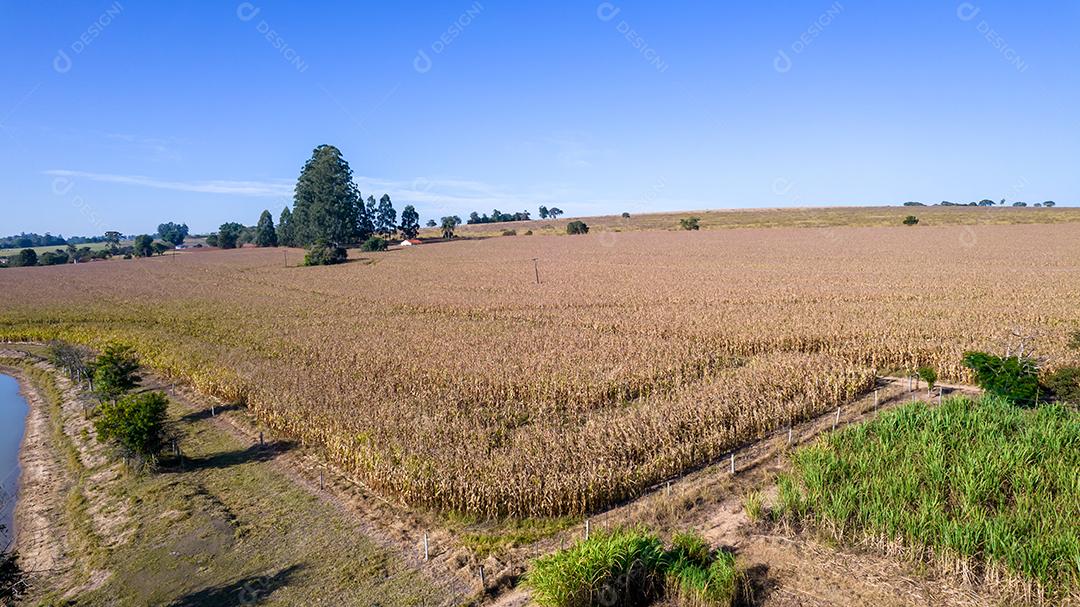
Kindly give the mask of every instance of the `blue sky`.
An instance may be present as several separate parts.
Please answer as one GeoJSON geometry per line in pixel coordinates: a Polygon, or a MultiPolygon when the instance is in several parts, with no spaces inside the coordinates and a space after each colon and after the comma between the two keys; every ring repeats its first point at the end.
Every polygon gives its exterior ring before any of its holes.
{"type": "Polygon", "coordinates": [[[0,234],[29,231],[75,234],[152,231],[163,220],[186,221],[195,232],[210,231],[226,220],[253,224],[264,207],[276,213],[291,200],[292,183],[314,146],[329,142],[343,149],[364,195],[390,193],[398,209],[412,202],[425,220],[453,213],[529,210],[546,203],[573,215],[706,208],[848,205],[991,198],[1075,204],[1080,196],[1080,71],[1080,3],[975,2],[860,3],[837,1],[724,3],[566,2],[532,3],[463,0],[440,2],[144,2],[117,0],[11,2],[0,1],[0,161],[6,169],[0,187],[0,234]]]}

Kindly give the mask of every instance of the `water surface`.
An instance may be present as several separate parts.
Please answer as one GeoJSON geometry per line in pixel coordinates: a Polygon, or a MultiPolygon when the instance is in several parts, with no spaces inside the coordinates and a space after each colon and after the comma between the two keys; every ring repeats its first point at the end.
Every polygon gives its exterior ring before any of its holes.
{"type": "Polygon", "coordinates": [[[12,531],[13,515],[20,471],[18,457],[29,406],[20,394],[17,381],[11,376],[0,374],[0,523],[5,530],[0,536],[0,549],[6,548],[13,535],[12,531]]]}

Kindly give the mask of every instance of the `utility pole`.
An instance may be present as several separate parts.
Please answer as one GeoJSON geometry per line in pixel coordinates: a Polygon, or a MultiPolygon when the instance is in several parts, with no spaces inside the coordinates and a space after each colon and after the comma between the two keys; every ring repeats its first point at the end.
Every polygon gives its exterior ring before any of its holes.
{"type": "Polygon", "coordinates": [[[532,260],[534,263],[534,268],[535,280],[536,284],[540,284],[540,280],[538,271],[537,258],[533,258],[532,260]]]}

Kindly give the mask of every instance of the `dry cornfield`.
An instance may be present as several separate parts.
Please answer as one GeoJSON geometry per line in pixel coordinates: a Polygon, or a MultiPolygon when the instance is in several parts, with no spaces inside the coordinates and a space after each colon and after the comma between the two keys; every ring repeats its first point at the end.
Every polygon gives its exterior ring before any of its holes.
{"type": "Polygon", "coordinates": [[[243,400],[263,422],[317,449],[371,488],[414,506],[488,516],[558,515],[596,510],[721,456],[746,441],[841,404],[872,385],[874,376],[931,364],[946,382],[969,380],[959,358],[969,348],[1001,349],[1013,331],[1032,335],[1051,365],[1079,362],[1066,341],[1080,323],[1080,223],[1009,225],[744,229],[694,232],[596,232],[583,236],[523,236],[432,244],[384,253],[352,254],[353,263],[326,267],[284,267],[282,249],[186,252],[164,258],[0,270],[0,338],[39,340],[61,338],[99,346],[109,340],[128,341],[157,371],[225,400],[243,400]]]}

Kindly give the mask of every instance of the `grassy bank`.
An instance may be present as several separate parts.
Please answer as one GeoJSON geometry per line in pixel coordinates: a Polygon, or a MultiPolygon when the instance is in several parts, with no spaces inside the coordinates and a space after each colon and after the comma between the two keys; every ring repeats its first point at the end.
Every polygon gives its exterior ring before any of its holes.
{"type": "Polygon", "coordinates": [[[789,519],[809,524],[839,542],[892,550],[899,548],[911,558],[970,577],[1022,599],[1080,597],[1080,427],[1080,413],[1063,407],[1049,405],[1028,412],[989,397],[976,400],[956,397],[935,408],[919,402],[885,413],[879,419],[834,433],[793,453],[793,472],[780,478],[780,510],[789,519]]]}

